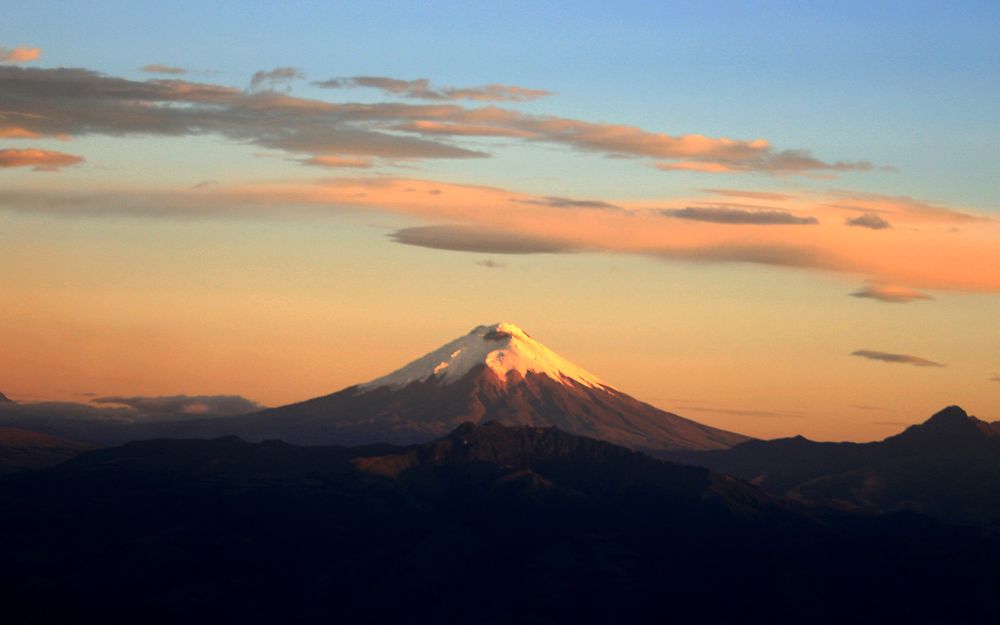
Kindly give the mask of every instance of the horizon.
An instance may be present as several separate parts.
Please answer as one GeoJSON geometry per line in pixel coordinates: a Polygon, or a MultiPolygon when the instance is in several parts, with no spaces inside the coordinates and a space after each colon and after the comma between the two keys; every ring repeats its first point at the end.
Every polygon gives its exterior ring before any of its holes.
{"type": "Polygon", "coordinates": [[[8,7],[0,32],[0,263],[5,269],[0,318],[0,392],[18,402],[235,395],[271,407],[301,401],[384,376],[491,319],[507,319],[559,355],[641,401],[710,426],[764,439],[800,435],[815,440],[878,441],[955,404],[986,421],[1000,420],[1000,207],[996,195],[1000,169],[1000,41],[996,40],[997,4],[847,3],[832,9],[774,3],[664,6],[503,4],[400,3],[391,7],[302,4],[294,7],[184,2],[141,7],[119,1],[72,5],[39,2],[8,7]]]}

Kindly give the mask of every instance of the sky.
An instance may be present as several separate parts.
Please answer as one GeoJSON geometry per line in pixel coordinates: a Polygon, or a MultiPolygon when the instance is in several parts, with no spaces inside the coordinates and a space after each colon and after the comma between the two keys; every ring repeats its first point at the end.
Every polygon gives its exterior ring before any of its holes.
{"type": "Polygon", "coordinates": [[[38,2],[5,5],[0,37],[0,390],[16,401],[82,401],[95,396],[239,395],[268,406],[298,401],[379,377],[483,323],[512,321],[565,357],[640,399],[707,424],[765,438],[801,434],[824,441],[884,438],[952,403],[988,420],[1000,419],[1000,25],[997,2],[877,2],[480,3],[38,2]]]}

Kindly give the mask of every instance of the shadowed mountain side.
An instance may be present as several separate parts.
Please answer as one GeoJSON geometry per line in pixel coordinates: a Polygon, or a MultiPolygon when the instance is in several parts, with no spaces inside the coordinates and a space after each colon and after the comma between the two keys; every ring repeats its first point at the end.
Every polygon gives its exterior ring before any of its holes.
{"type": "Polygon", "coordinates": [[[411,448],[302,448],[279,442],[252,444],[235,439],[139,442],[88,453],[55,468],[0,478],[0,595],[7,619],[20,623],[65,622],[76,614],[100,614],[102,622],[379,623],[764,623],[989,622],[998,615],[999,554],[996,542],[971,529],[954,529],[911,515],[877,517],[806,508],[777,500],[738,480],[664,462],[616,446],[550,429],[464,424],[442,440],[411,448]]]}
{"type": "Polygon", "coordinates": [[[751,441],[723,451],[669,453],[664,455],[676,461],[702,466],[748,480],[771,493],[807,500],[843,500],[883,511],[904,510],[915,511],[953,522],[994,525],[1000,523],[1000,422],[988,423],[970,416],[956,405],[941,411],[925,422],[879,442],[867,443],[818,443],[799,437],[766,441],[751,441]]]}
{"type": "Polygon", "coordinates": [[[50,436],[41,433],[15,428],[0,427],[0,474],[27,469],[41,468],[53,466],[92,449],[91,445],[50,436]]]}
{"type": "Polygon", "coordinates": [[[331,443],[344,444],[364,444],[379,441],[400,444],[422,442],[443,436],[463,422],[483,423],[496,421],[509,425],[551,426],[576,434],[604,440],[635,449],[710,449],[727,447],[748,440],[745,436],[716,429],[658,409],[614,390],[591,388],[575,382],[558,382],[546,376],[529,372],[523,378],[513,371],[502,381],[485,367],[480,366],[456,382],[448,384],[432,379],[412,383],[401,389],[381,387],[366,391],[352,387],[334,394],[249,415],[203,424],[219,433],[231,433],[253,440],[276,438],[303,444],[331,443]]]}

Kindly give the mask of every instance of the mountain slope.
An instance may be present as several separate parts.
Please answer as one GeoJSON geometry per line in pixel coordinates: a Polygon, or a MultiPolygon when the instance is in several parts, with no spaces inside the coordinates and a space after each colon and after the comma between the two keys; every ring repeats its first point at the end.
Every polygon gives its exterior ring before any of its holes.
{"type": "Polygon", "coordinates": [[[806,509],[777,500],[740,481],[661,461],[615,446],[546,428],[513,427],[465,424],[443,439],[411,448],[302,448],[278,442],[251,444],[234,439],[141,442],[90,452],[50,470],[20,474],[0,480],[0,600],[11,623],[66,622],[81,613],[100,613],[102,622],[379,623],[691,623],[990,622],[1000,611],[995,588],[1000,579],[998,544],[970,530],[953,529],[911,516],[869,517],[806,509]]]}
{"type": "Polygon", "coordinates": [[[466,335],[384,377],[330,395],[249,415],[202,423],[196,429],[200,436],[234,434],[253,440],[276,438],[303,444],[360,444],[376,442],[403,444],[427,441],[444,435],[465,421],[481,423],[496,421],[511,425],[549,426],[641,450],[726,448],[747,440],[747,436],[719,430],[658,409],[628,396],[544,347],[512,323],[481,325],[466,335]]]}
{"type": "Polygon", "coordinates": [[[78,455],[93,448],[89,445],[36,432],[15,428],[0,427],[0,474],[21,470],[53,466],[78,455]]]}
{"type": "Polygon", "coordinates": [[[916,511],[949,521],[982,524],[1000,524],[1000,422],[988,423],[967,415],[960,407],[952,406],[937,413],[925,422],[879,442],[867,443],[818,443],[799,437],[769,441],[751,441],[723,451],[667,454],[673,460],[694,464],[749,480],[769,492],[806,500],[842,500],[884,511],[903,510],[916,511]]]}

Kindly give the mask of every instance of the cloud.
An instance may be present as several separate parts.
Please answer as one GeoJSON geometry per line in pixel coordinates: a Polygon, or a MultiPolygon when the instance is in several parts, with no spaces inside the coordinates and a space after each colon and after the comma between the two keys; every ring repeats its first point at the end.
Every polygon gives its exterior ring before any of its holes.
{"type": "Polygon", "coordinates": [[[809,418],[804,414],[796,412],[766,411],[743,409],[729,409],[701,406],[686,405],[681,408],[685,411],[689,410],[741,416],[746,416],[762,418],[794,418],[798,419],[809,418]]]}
{"type": "MultiPolygon", "coordinates": [[[[968,222],[958,234],[948,227],[894,228],[873,237],[863,229],[841,227],[842,210],[828,206],[829,197],[818,193],[797,198],[787,212],[794,216],[814,216],[819,223],[803,227],[720,224],[717,212],[710,215],[715,221],[664,217],[663,210],[683,211],[691,206],[692,199],[583,199],[534,195],[501,188],[379,175],[215,185],[194,190],[189,187],[106,187],[46,188],[21,184],[0,186],[0,210],[73,216],[129,215],[136,218],[325,219],[347,212],[372,211],[434,226],[429,230],[402,230],[398,243],[492,255],[498,247],[505,253],[580,252],[640,255],[671,261],[715,263],[744,263],[841,273],[879,285],[905,285],[910,289],[1000,293],[1000,247],[995,244],[1000,231],[999,221],[968,222]],[[599,201],[619,209],[602,208],[599,201]]],[[[755,209],[739,209],[755,215],[755,209]]]]}
{"type": "Polygon", "coordinates": [[[990,378],[990,381],[996,382],[1000,382],[1000,375],[994,375],[994,376],[990,378]]]}
{"type": "Polygon", "coordinates": [[[787,212],[774,210],[746,210],[718,207],[688,207],[679,209],[660,209],[659,214],[667,217],[722,224],[741,225],[813,225],[819,223],[817,219],[811,216],[803,217],[797,216],[787,212]]]}
{"type": "Polygon", "coordinates": [[[487,268],[494,269],[502,269],[507,267],[506,263],[499,262],[492,259],[483,259],[475,262],[476,265],[487,268]]]}
{"type": "Polygon", "coordinates": [[[620,206],[608,202],[597,200],[576,200],[569,198],[554,196],[545,196],[547,197],[524,199],[518,198],[513,201],[525,204],[530,204],[557,208],[588,209],[608,210],[615,211],[622,210],[620,206]]]}
{"type": "Polygon", "coordinates": [[[161,418],[171,416],[190,418],[196,416],[229,416],[257,411],[263,408],[260,404],[239,395],[195,396],[178,395],[176,396],[136,396],[132,397],[112,396],[95,398],[90,401],[95,404],[121,406],[132,408],[148,416],[161,418]]]}
{"type": "Polygon", "coordinates": [[[865,213],[857,217],[846,219],[845,224],[849,226],[862,227],[876,230],[887,229],[891,227],[891,223],[878,215],[873,213],[865,213]]]}
{"type": "Polygon", "coordinates": [[[79,156],[53,151],[34,148],[20,149],[0,149],[0,168],[32,167],[34,171],[40,171],[53,172],[65,167],[82,163],[85,159],[79,156]]]}
{"type": "Polygon", "coordinates": [[[370,76],[355,76],[313,82],[316,87],[336,89],[364,87],[377,89],[389,94],[407,98],[438,101],[465,100],[497,102],[498,101],[528,101],[552,95],[549,91],[534,89],[511,85],[493,84],[468,88],[433,88],[428,79],[405,80],[386,77],[370,76]]]}
{"type": "Polygon", "coordinates": [[[664,171],[688,171],[704,173],[737,173],[739,170],[730,165],[717,162],[688,161],[673,163],[656,163],[655,167],[664,171]]]}
{"type": "MultiPolygon", "coordinates": [[[[804,174],[867,169],[866,163],[825,163],[803,150],[776,150],[764,139],[742,140],[696,134],[672,135],[619,124],[596,123],[547,115],[531,115],[491,105],[471,109],[445,100],[422,104],[394,102],[339,103],[293,96],[287,93],[290,82],[303,76],[299,70],[287,66],[255,73],[250,82],[250,90],[174,79],[128,80],[83,69],[65,68],[49,69],[0,66],[0,109],[5,117],[16,116],[16,127],[39,136],[216,135],[234,141],[300,154],[374,157],[397,159],[486,157],[487,153],[458,144],[469,137],[504,137],[524,143],[544,143],[605,156],[656,159],[661,167],[775,174],[804,174]]],[[[521,88],[477,88],[491,97],[526,98],[521,88]]],[[[419,81],[383,84],[388,89],[420,89],[419,81]]],[[[471,99],[469,90],[440,90],[445,95],[471,99]]]]}
{"type": "Polygon", "coordinates": [[[331,168],[371,168],[373,165],[372,159],[344,157],[329,155],[316,156],[300,161],[303,165],[331,168]]]}
{"type": "Polygon", "coordinates": [[[929,300],[933,299],[931,296],[914,289],[896,285],[876,283],[871,283],[856,291],[849,294],[853,297],[873,299],[884,302],[891,303],[907,303],[920,300],[929,300]]]}
{"type": "Polygon", "coordinates": [[[829,194],[835,197],[836,201],[828,203],[829,207],[878,215],[889,214],[896,215],[895,219],[927,223],[978,223],[976,222],[992,221],[988,218],[906,196],[892,196],[870,193],[836,190],[829,190],[829,194]]]}
{"type": "Polygon", "coordinates": [[[0,63],[23,63],[37,60],[40,56],[41,52],[41,48],[22,46],[11,48],[6,48],[0,45],[0,63]]]}
{"type": "Polygon", "coordinates": [[[753,191],[729,189],[698,189],[706,193],[731,197],[752,199],[770,201],[784,201],[793,199],[795,196],[789,194],[773,192],[753,191]]]}
{"type": "Polygon", "coordinates": [[[716,158],[710,155],[700,156],[675,162],[656,162],[655,167],[664,171],[689,171],[703,173],[742,173],[753,172],[777,175],[796,175],[813,173],[834,172],[871,171],[874,167],[869,161],[840,161],[828,163],[814,157],[808,151],[799,149],[794,150],[775,151],[765,143],[755,154],[730,156],[722,152],[716,158]]]}
{"type": "Polygon", "coordinates": [[[492,229],[460,225],[434,225],[401,229],[390,235],[394,241],[404,244],[442,250],[498,254],[564,253],[573,251],[572,247],[565,243],[550,240],[543,237],[535,237],[514,232],[505,232],[492,229]]]}
{"type": "Polygon", "coordinates": [[[940,363],[911,355],[890,353],[871,350],[858,350],[851,353],[851,355],[873,360],[891,363],[909,364],[920,367],[944,367],[945,365],[940,363]]]}
{"type": "Polygon", "coordinates": [[[288,91],[291,87],[291,82],[297,79],[303,79],[304,75],[299,69],[292,67],[281,67],[266,71],[262,70],[254,73],[250,81],[250,87],[251,91],[256,91],[262,89],[274,90],[281,89],[288,91]]]}
{"type": "MultiPolygon", "coordinates": [[[[43,137],[40,134],[14,125],[4,125],[0,121],[0,138],[7,139],[38,139],[43,137]]],[[[0,113],[0,120],[4,116],[0,113]]]]}
{"type": "Polygon", "coordinates": [[[187,69],[180,67],[171,66],[160,64],[147,64],[140,68],[141,71],[147,73],[159,74],[180,75],[188,73],[187,69]]]}
{"type": "Polygon", "coordinates": [[[493,106],[474,109],[439,106],[409,110],[411,121],[398,125],[394,129],[427,135],[479,136],[488,137],[505,136],[562,145],[581,151],[599,152],[607,156],[652,158],[676,162],[660,162],[655,165],[664,170],[684,169],[714,173],[734,173],[757,172],[782,175],[828,172],[868,171],[873,167],[867,161],[826,163],[814,157],[807,150],[792,150],[776,151],[765,139],[738,140],[693,134],[677,136],[649,131],[627,125],[595,123],[559,117],[529,115],[493,106]]]}
{"type": "MultiPolygon", "coordinates": [[[[37,136],[107,136],[154,135],[165,136],[218,135],[234,141],[310,155],[378,156],[388,158],[457,158],[482,157],[486,154],[444,142],[382,131],[371,124],[389,115],[393,123],[406,112],[328,103],[265,90],[248,93],[232,87],[170,79],[135,81],[103,75],[89,70],[67,68],[47,69],[0,66],[0,128],[9,124],[37,136]]],[[[257,78],[257,86],[266,85],[271,78],[288,77],[284,67],[257,78]]]]}
{"type": "Polygon", "coordinates": [[[530,138],[534,136],[530,131],[513,128],[507,128],[484,125],[449,123],[424,120],[420,120],[396,125],[391,129],[428,135],[462,136],[530,138]]]}
{"type": "Polygon", "coordinates": [[[646,254],[664,259],[716,263],[743,263],[783,267],[843,271],[850,267],[850,261],[820,248],[787,244],[749,244],[737,242],[697,245],[693,246],[647,250],[646,254]]]}

